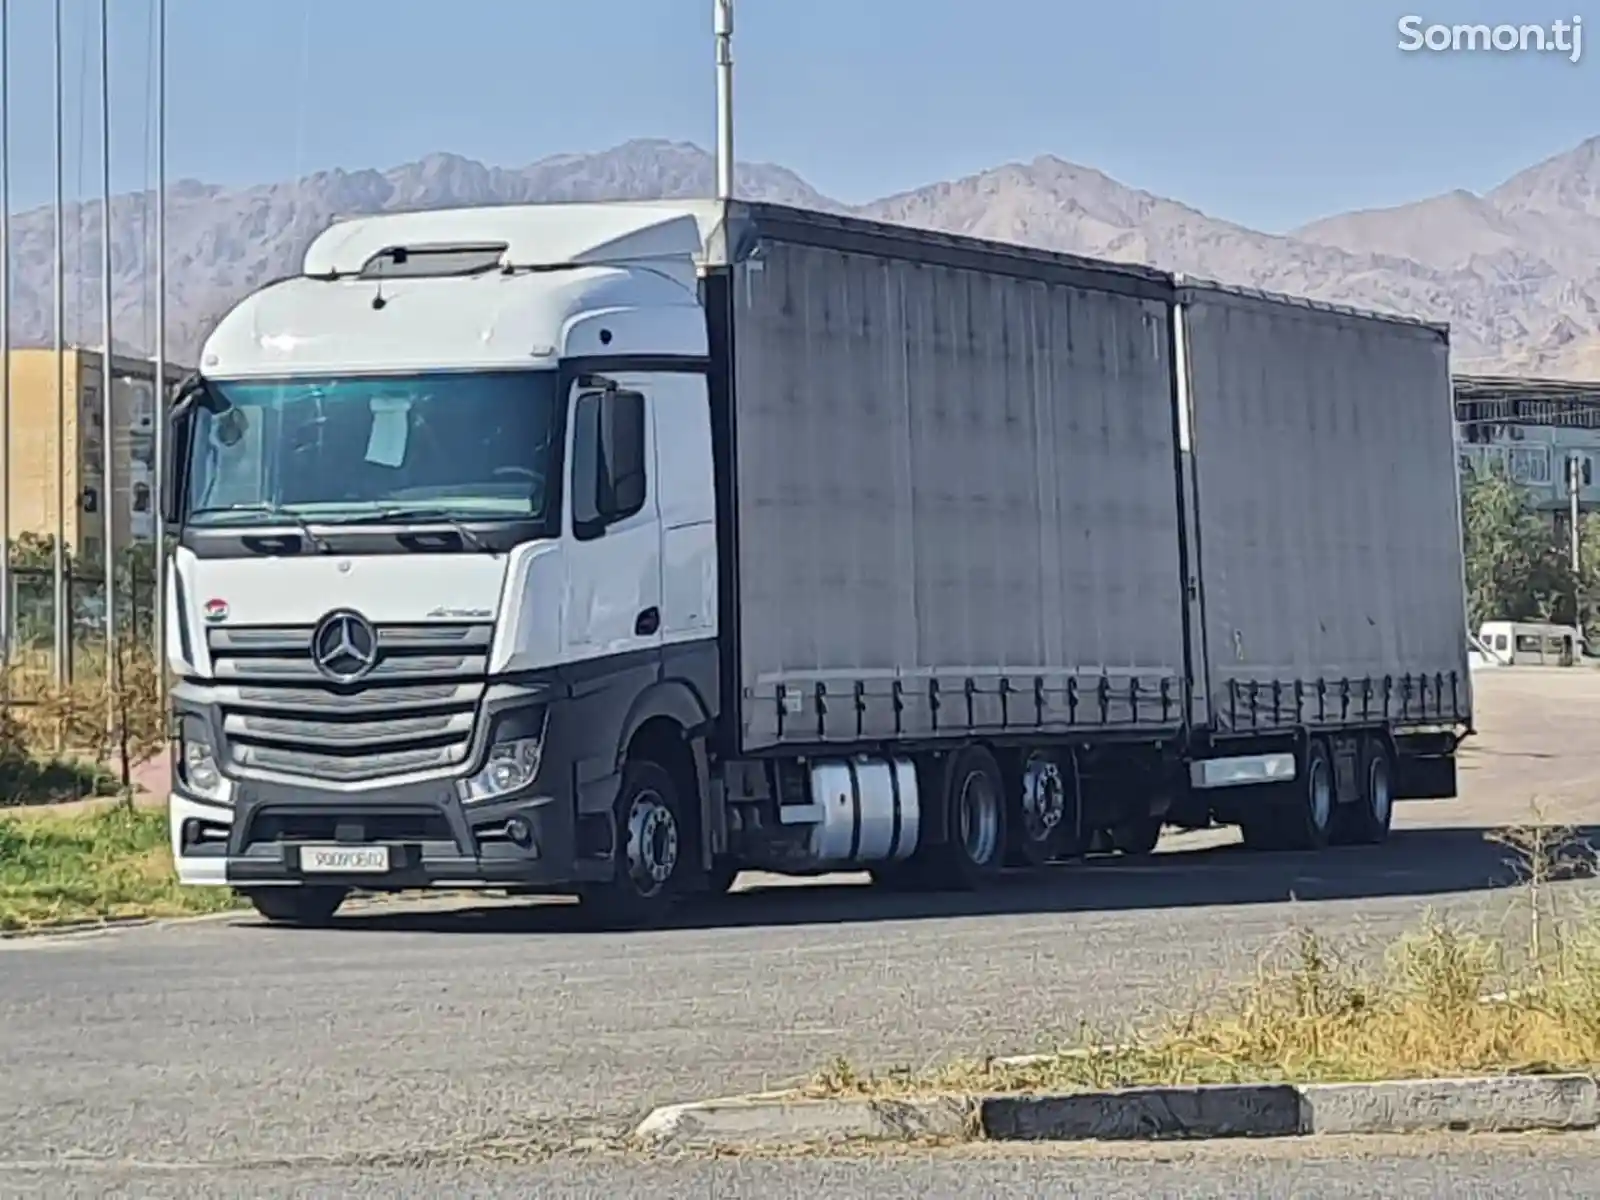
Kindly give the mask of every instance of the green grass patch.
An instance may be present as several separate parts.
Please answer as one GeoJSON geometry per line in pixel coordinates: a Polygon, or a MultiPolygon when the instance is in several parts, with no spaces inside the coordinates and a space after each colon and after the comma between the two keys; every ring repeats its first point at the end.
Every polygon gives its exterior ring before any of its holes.
{"type": "Polygon", "coordinates": [[[68,923],[125,918],[182,916],[223,911],[240,906],[241,900],[228,888],[180,888],[172,865],[165,812],[119,806],[98,812],[67,816],[45,813],[0,815],[0,931],[30,930],[68,923]]]}

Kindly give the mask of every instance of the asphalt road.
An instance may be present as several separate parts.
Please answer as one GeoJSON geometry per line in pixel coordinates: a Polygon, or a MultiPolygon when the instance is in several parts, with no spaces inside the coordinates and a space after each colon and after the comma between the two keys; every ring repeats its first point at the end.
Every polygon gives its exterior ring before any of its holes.
{"type": "Polygon", "coordinates": [[[701,1196],[727,1200],[913,1200],[961,1196],[993,1200],[1076,1197],[1110,1200],[1284,1198],[1426,1200],[1448,1195],[1525,1200],[1592,1195],[1600,1172],[1600,1140],[1589,1134],[1556,1138],[1500,1137],[1326,1140],[1149,1147],[979,1148],[951,1151],[750,1159],[685,1158],[663,1162],[590,1154],[539,1164],[420,1164],[405,1168],[316,1168],[291,1165],[220,1171],[108,1168],[40,1173],[0,1170],[0,1195],[54,1200],[76,1196],[161,1198],[218,1197],[375,1197],[431,1200],[441,1196],[575,1198],[590,1200],[641,1200],[701,1196]]]}
{"type": "MultiPolygon", "coordinates": [[[[1512,898],[1504,849],[1484,840],[1484,828],[1529,820],[1535,801],[1548,819],[1598,827],[1600,672],[1486,672],[1480,687],[1480,740],[1469,759],[1462,801],[1407,805],[1388,846],[1315,855],[1249,856],[1213,833],[1172,838],[1155,863],[1067,868],[979,899],[877,896],[852,883],[756,888],[702,921],[648,934],[582,935],[559,907],[501,906],[361,914],[326,932],[275,931],[246,919],[165,926],[84,939],[0,943],[0,1194],[190,1194],[204,1165],[207,1194],[279,1194],[441,1194],[445,1176],[473,1194],[665,1195],[920,1194],[1032,1195],[1052,1177],[1096,1195],[1202,1194],[1204,1176],[1170,1159],[945,1157],[883,1165],[869,1159],[642,1164],[595,1154],[519,1166],[533,1151],[619,1131],[655,1102],[787,1083],[839,1054],[863,1065],[922,1064],[955,1054],[1030,1051],[1087,1023],[1105,1030],[1205,998],[1302,927],[1362,951],[1407,928],[1429,907],[1476,921],[1501,921],[1512,898]]],[[[1231,1195],[1241,1167],[1265,1194],[1435,1194],[1438,1181],[1482,1180],[1480,1194],[1558,1182],[1593,1159],[1592,1142],[1541,1142],[1523,1169],[1471,1142],[1379,1159],[1266,1150],[1213,1171],[1231,1195]]]]}

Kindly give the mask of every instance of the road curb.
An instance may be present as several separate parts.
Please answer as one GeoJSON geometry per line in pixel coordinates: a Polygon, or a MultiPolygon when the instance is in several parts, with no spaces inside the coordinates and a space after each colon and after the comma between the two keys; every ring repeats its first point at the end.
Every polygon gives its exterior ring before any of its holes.
{"type": "Polygon", "coordinates": [[[904,1142],[938,1139],[1006,1141],[1134,1141],[1457,1132],[1573,1131],[1600,1128],[1600,1084],[1589,1075],[1567,1074],[1320,1084],[1267,1083],[1135,1088],[1054,1095],[945,1095],[900,1099],[813,1098],[767,1095],[674,1104],[655,1109],[635,1130],[635,1140],[652,1149],[727,1148],[869,1141],[904,1142]]]}
{"type": "Polygon", "coordinates": [[[970,1140],[977,1136],[975,1100],[969,1097],[948,1095],[909,1099],[822,1099],[800,1100],[733,1098],[668,1105],[653,1110],[635,1130],[636,1140],[653,1147],[786,1145],[856,1141],[914,1141],[932,1138],[970,1140]]]}

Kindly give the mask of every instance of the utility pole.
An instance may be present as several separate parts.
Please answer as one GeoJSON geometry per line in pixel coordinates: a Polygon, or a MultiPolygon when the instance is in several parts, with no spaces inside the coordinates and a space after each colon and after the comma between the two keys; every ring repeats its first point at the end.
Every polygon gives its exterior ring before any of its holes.
{"type": "Polygon", "coordinates": [[[11,471],[10,454],[12,421],[10,384],[12,351],[10,301],[11,295],[10,156],[9,138],[11,121],[9,78],[10,57],[9,38],[10,0],[0,0],[0,652],[1,660],[8,668],[12,660],[12,644],[15,625],[10,557],[11,527],[11,471]]]}
{"type": "Polygon", "coordinates": [[[55,390],[56,408],[56,505],[53,555],[54,679],[59,688],[71,680],[71,601],[66,542],[68,494],[66,484],[68,473],[66,437],[67,429],[65,363],[65,205],[64,200],[65,116],[63,45],[63,0],[56,0],[53,7],[54,227],[53,264],[55,390]]]}
{"type": "Polygon", "coordinates": [[[167,698],[167,672],[165,628],[166,570],[166,527],[160,498],[168,466],[166,431],[168,400],[166,341],[166,125],[166,41],[167,31],[166,0],[156,0],[156,75],[155,290],[155,390],[152,474],[155,482],[154,511],[154,598],[152,624],[154,632],[155,666],[163,706],[167,698]]]}
{"type": "Polygon", "coordinates": [[[1581,568],[1580,542],[1580,461],[1577,455],[1569,455],[1567,462],[1567,486],[1569,506],[1570,564],[1575,577],[1581,568]]]}
{"type": "Polygon", "coordinates": [[[101,272],[102,276],[101,437],[102,460],[99,503],[102,517],[102,569],[105,612],[105,630],[107,730],[115,730],[120,684],[116,574],[116,511],[115,464],[116,428],[113,316],[112,188],[111,153],[111,70],[109,0],[100,0],[101,171],[102,205],[101,272]]]}
{"type": "Polygon", "coordinates": [[[1569,454],[1567,460],[1567,480],[1570,566],[1573,580],[1573,625],[1583,629],[1583,590],[1581,574],[1580,495],[1581,480],[1579,455],[1569,454]]]}
{"type": "Polygon", "coordinates": [[[716,185],[717,200],[732,200],[734,192],[733,79],[732,37],[733,33],[733,0],[713,0],[716,49],[717,88],[716,185]]]}

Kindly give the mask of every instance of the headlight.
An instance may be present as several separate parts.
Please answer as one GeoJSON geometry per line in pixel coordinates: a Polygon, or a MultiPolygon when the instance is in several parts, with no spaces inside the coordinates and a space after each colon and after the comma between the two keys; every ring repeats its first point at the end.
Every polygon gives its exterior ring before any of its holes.
{"type": "Polygon", "coordinates": [[[218,801],[227,800],[228,785],[217,764],[214,751],[208,740],[196,734],[195,730],[186,724],[181,736],[179,764],[180,781],[196,798],[218,801]]]}
{"type": "Polygon", "coordinates": [[[477,774],[461,782],[462,800],[469,802],[488,800],[515,792],[533,783],[539,773],[543,737],[532,737],[497,743],[490,750],[487,762],[477,774]]]}

